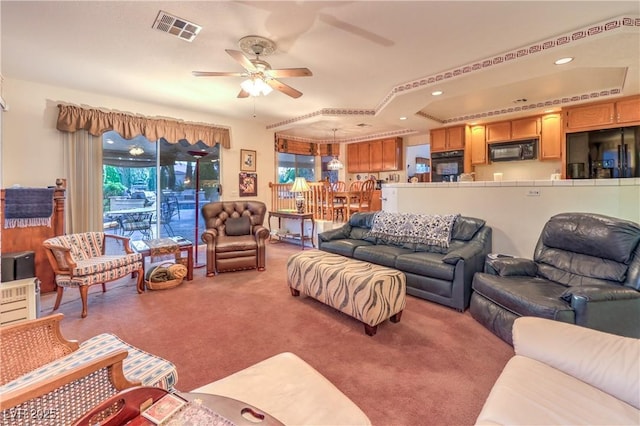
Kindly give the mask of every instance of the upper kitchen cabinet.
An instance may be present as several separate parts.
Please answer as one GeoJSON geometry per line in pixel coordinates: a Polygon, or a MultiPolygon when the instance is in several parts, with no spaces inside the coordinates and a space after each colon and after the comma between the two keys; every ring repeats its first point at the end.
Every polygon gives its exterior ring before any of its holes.
{"type": "Polygon", "coordinates": [[[541,124],[540,139],[540,160],[556,160],[561,158],[562,135],[561,120],[561,114],[556,113],[542,116],[540,120],[541,124]]]}
{"type": "Polygon", "coordinates": [[[358,149],[358,171],[363,172],[367,172],[371,171],[370,160],[370,143],[359,143],[355,145],[357,145],[358,149]]]}
{"type": "Polygon", "coordinates": [[[636,97],[616,102],[616,118],[618,123],[635,123],[640,122],[640,97],[636,97]]]}
{"type": "Polygon", "coordinates": [[[471,165],[479,165],[487,163],[487,149],[485,131],[485,126],[481,125],[475,125],[470,128],[470,135],[471,157],[471,165]]]}
{"type": "Polygon", "coordinates": [[[438,152],[454,150],[463,150],[465,147],[465,127],[463,126],[435,129],[431,131],[431,136],[430,145],[431,152],[438,152]]]}
{"type": "Polygon", "coordinates": [[[571,108],[566,110],[566,128],[570,130],[612,125],[615,123],[615,104],[612,102],[571,108]]]}
{"type": "Polygon", "coordinates": [[[402,138],[393,138],[380,140],[350,144],[347,147],[347,171],[351,173],[360,172],[369,172],[396,171],[402,169],[402,138]]]}
{"type": "Polygon", "coordinates": [[[603,129],[617,126],[619,124],[626,126],[634,124],[640,124],[640,96],[635,96],[612,102],[608,102],[592,104],[565,109],[566,132],[603,129]]]}
{"type": "Polygon", "coordinates": [[[403,158],[402,153],[403,151],[402,138],[392,138],[390,139],[386,139],[382,141],[382,166],[381,171],[393,171],[402,170],[403,166],[403,158]]]}
{"type": "Polygon", "coordinates": [[[347,171],[351,173],[361,172],[360,168],[359,170],[360,165],[359,161],[358,144],[353,143],[347,145],[347,171]]]}
{"type": "Polygon", "coordinates": [[[536,138],[540,135],[541,126],[539,117],[529,117],[523,119],[513,120],[511,123],[511,139],[515,140],[519,139],[536,138]]]}
{"type": "Polygon", "coordinates": [[[486,142],[488,143],[508,141],[511,139],[511,121],[505,122],[491,123],[486,125],[486,142]]]}

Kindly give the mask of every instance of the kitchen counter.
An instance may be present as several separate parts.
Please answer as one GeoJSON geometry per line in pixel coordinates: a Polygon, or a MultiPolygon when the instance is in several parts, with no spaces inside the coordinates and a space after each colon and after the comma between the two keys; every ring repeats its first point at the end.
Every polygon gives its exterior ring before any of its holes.
{"type": "Polygon", "coordinates": [[[385,211],[433,214],[461,214],[485,219],[493,229],[493,251],[531,258],[542,228],[552,215],[563,212],[592,212],[629,220],[640,223],[640,178],[621,179],[531,180],[424,183],[389,183],[382,186],[382,206],[385,211]]]}

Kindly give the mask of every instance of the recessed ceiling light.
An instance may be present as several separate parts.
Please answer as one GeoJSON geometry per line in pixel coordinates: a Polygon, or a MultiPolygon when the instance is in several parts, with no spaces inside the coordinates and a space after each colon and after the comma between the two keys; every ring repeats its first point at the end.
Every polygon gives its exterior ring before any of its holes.
{"type": "Polygon", "coordinates": [[[402,120],[407,120],[407,117],[405,116],[403,116],[398,119],[402,120]]]}
{"type": "Polygon", "coordinates": [[[557,65],[561,65],[566,64],[572,61],[574,59],[571,57],[567,57],[559,59],[554,62],[557,65]]]}
{"type": "Polygon", "coordinates": [[[439,96],[443,94],[443,91],[439,90],[437,90],[431,93],[434,96],[439,96]]]}

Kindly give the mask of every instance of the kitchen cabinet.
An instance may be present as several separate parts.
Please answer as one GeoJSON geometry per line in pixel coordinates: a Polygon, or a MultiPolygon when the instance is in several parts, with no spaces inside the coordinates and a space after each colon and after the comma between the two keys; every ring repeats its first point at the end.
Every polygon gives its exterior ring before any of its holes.
{"type": "Polygon", "coordinates": [[[371,211],[377,211],[382,210],[381,190],[374,190],[372,194],[372,197],[370,207],[371,211]]]}
{"type": "Polygon", "coordinates": [[[640,122],[640,96],[635,98],[627,99],[616,103],[616,118],[618,123],[640,122]]]}
{"type": "Polygon", "coordinates": [[[492,123],[486,125],[486,142],[488,143],[508,141],[511,140],[511,121],[504,122],[492,123]]]}
{"type": "Polygon", "coordinates": [[[382,141],[382,168],[374,170],[375,171],[381,170],[382,171],[395,171],[403,169],[403,158],[402,154],[403,150],[402,142],[402,138],[392,138],[390,139],[386,139],[382,141]]]}
{"type": "Polygon", "coordinates": [[[347,145],[347,171],[350,173],[362,173],[388,171],[396,171],[402,169],[402,138],[391,138],[388,139],[357,143],[347,145]]]}
{"type": "Polygon", "coordinates": [[[516,120],[511,121],[511,140],[533,138],[537,138],[540,134],[540,119],[536,117],[530,117],[522,119],[516,120]]]}
{"type": "Polygon", "coordinates": [[[383,143],[382,139],[377,141],[369,142],[369,153],[370,167],[371,171],[383,170],[383,143]]]}
{"type": "Polygon", "coordinates": [[[540,146],[540,160],[556,160],[561,158],[562,133],[561,124],[561,115],[558,113],[541,116],[540,146]]]}
{"type": "Polygon", "coordinates": [[[358,144],[347,144],[347,172],[352,173],[360,172],[359,165],[358,144]]]}
{"type": "Polygon", "coordinates": [[[566,129],[571,130],[587,128],[610,125],[615,123],[615,103],[612,102],[593,105],[589,105],[567,109],[566,112],[566,129]]]}
{"type": "Polygon", "coordinates": [[[454,150],[463,150],[465,147],[465,126],[456,126],[458,127],[441,128],[432,130],[431,133],[430,144],[431,152],[438,152],[454,150]]]}
{"type": "Polygon", "coordinates": [[[486,137],[485,126],[479,125],[470,127],[471,162],[471,165],[479,165],[487,163],[487,152],[486,137]]]}
{"type": "Polygon", "coordinates": [[[358,151],[358,170],[361,172],[366,172],[370,171],[370,157],[369,159],[370,151],[370,143],[357,143],[358,151]]]}

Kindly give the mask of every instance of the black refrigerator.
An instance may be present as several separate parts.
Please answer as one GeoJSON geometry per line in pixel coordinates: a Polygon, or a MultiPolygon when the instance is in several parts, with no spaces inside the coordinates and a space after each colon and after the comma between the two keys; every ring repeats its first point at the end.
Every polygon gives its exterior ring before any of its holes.
{"type": "Polygon", "coordinates": [[[572,179],[579,179],[583,178],[592,179],[623,178],[640,177],[640,126],[625,127],[567,134],[567,164],[566,177],[572,179]]]}

